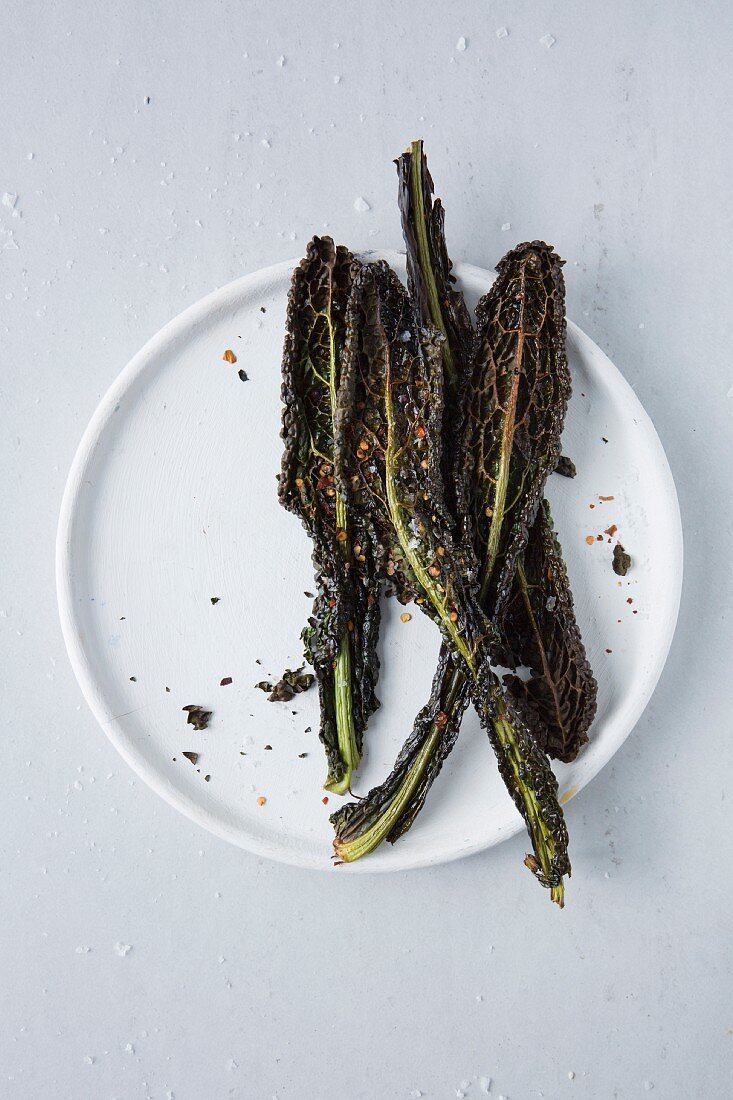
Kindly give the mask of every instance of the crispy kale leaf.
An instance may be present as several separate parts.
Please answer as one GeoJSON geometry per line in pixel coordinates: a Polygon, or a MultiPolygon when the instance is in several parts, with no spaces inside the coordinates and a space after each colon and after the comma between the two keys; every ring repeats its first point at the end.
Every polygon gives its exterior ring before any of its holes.
{"type": "Polygon", "coordinates": [[[530,533],[528,543],[517,569],[515,583],[500,624],[506,652],[501,661],[509,667],[524,666],[530,669],[530,679],[507,675],[505,682],[538,741],[550,756],[567,762],[572,761],[588,738],[588,730],[595,715],[597,699],[597,685],[586,656],[574,614],[571,590],[560,547],[553,529],[549,504],[543,500],[530,533]]]}
{"type": "Polygon", "coordinates": [[[326,749],[328,768],[326,788],[343,794],[349,787],[352,773],[359,763],[365,724],[376,706],[375,685],[378,669],[376,649],[379,625],[379,592],[373,560],[376,549],[360,515],[350,514],[334,480],[334,431],[348,301],[352,283],[353,258],[350,252],[327,237],[315,237],[308,246],[306,257],[294,271],[289,299],[283,363],[282,414],[283,459],[279,481],[279,500],[286,508],[299,516],[312,540],[317,593],[309,621],[303,635],[307,656],[317,674],[321,714],[320,737],[326,749]]]}
{"type": "MultiPolygon", "coordinates": [[[[350,302],[347,346],[342,369],[342,387],[337,416],[337,474],[339,487],[357,510],[370,510],[385,552],[403,559],[420,592],[421,607],[438,623],[456,664],[456,671],[468,682],[477,711],[496,753],[501,774],[528,827],[535,853],[525,861],[561,905],[563,896],[563,876],[569,872],[566,828],[557,797],[557,784],[547,761],[490,668],[490,654],[498,639],[494,627],[481,611],[475,593],[476,561],[467,543],[453,541],[454,524],[443,495],[442,454],[443,388],[442,335],[429,326],[421,330],[404,289],[385,263],[364,268],[356,277],[350,302]],[[367,401],[354,400],[359,390],[368,395],[367,401]]],[[[378,837],[371,836],[357,805],[337,812],[332,819],[336,829],[335,852],[346,861],[360,857],[384,836],[385,820],[377,824],[378,837]]],[[[433,716],[431,734],[408,771],[409,781],[391,810],[397,813],[421,782],[424,761],[450,717],[443,712],[433,716]]]]}

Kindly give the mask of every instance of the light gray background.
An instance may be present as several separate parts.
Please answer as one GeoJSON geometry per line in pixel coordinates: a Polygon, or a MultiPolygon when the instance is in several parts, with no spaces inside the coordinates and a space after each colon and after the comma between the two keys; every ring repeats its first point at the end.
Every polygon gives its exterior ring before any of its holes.
{"type": "Polygon", "coordinates": [[[732,1062],[730,829],[727,790],[731,767],[731,236],[733,10],[728,2],[405,2],[261,3],[182,0],[123,4],[5,2],[0,73],[0,192],[18,192],[16,213],[0,205],[0,328],[4,557],[0,588],[3,684],[0,1083],[2,1097],[338,1100],[477,1097],[488,1075],[493,1097],[725,1097],[732,1062]],[[350,244],[399,245],[392,158],[421,134],[446,207],[453,257],[489,266],[515,241],[543,235],[566,256],[570,314],[607,351],[636,389],[659,430],[677,480],[686,538],[686,574],[679,628],[666,671],[641,723],[613,762],[568,808],[574,869],[565,912],[555,911],[521,866],[524,838],[460,863],[424,872],[350,880],[261,862],[200,832],[135,780],[96,727],[69,669],[56,617],[53,550],[60,495],[76,444],[101,395],[134,351],[169,318],[217,285],[302,249],[311,232],[327,230],[350,244]]]}

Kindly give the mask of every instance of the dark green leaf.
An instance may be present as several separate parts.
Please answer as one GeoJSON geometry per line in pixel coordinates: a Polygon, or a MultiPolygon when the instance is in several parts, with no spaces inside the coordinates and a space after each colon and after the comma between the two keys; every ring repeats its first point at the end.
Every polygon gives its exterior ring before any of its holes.
{"type": "Polygon", "coordinates": [[[283,399],[282,436],[285,445],[278,494],[283,505],[300,516],[313,542],[313,557],[318,591],[304,636],[306,654],[316,671],[321,709],[321,736],[328,758],[327,789],[345,792],[361,754],[363,731],[370,713],[378,706],[374,691],[378,667],[376,652],[379,617],[378,589],[372,562],[372,545],[362,534],[360,518],[349,514],[334,481],[334,429],[344,341],[347,304],[351,287],[353,258],[346,248],[336,247],[330,238],[315,238],[309,243],[306,256],[292,276],[283,364],[283,399]]]}

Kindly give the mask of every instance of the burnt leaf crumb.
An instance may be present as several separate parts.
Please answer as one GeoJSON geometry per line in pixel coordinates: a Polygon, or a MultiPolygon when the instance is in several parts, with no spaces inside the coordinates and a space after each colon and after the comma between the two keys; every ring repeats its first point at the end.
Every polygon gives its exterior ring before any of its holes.
{"type": "Polygon", "coordinates": [[[198,762],[199,754],[194,751],[185,751],[181,754],[195,766],[198,762]]]}
{"type": "Polygon", "coordinates": [[[308,690],[315,681],[315,676],[311,673],[304,673],[304,665],[295,670],[287,669],[283,672],[281,679],[274,686],[269,684],[265,688],[266,680],[255,686],[271,692],[267,700],[273,702],[289,701],[297,694],[308,690]]]}
{"type": "Polygon", "coordinates": [[[255,663],[256,663],[261,666],[262,663],[260,659],[258,658],[259,659],[255,659],[255,663]]]}
{"type": "Polygon", "coordinates": [[[145,105],[149,105],[151,101],[151,97],[150,96],[146,96],[145,95],[144,100],[145,105]]]}
{"type": "Polygon", "coordinates": [[[298,754],[299,758],[304,759],[302,758],[307,758],[308,754],[307,752],[303,752],[303,753],[298,754]]]}
{"type": "Polygon", "coordinates": [[[216,605],[219,601],[220,603],[220,598],[218,597],[212,597],[210,599],[212,605],[216,605]]]}
{"type": "Polygon", "coordinates": [[[606,444],[610,441],[605,437],[601,437],[603,442],[606,444]]]}
{"type": "Polygon", "coordinates": [[[225,362],[232,364],[236,363],[237,358],[234,352],[230,349],[226,349],[222,357],[225,362]]]}
{"type": "Polygon", "coordinates": [[[625,576],[631,566],[632,561],[631,557],[625,550],[622,544],[617,543],[613,552],[613,569],[616,574],[620,576],[625,576]]]}
{"type": "Polygon", "coordinates": [[[312,732],[312,728],[313,727],[309,726],[304,730],[304,733],[308,733],[312,732]]]}
{"type": "Polygon", "coordinates": [[[125,616],[121,616],[119,621],[125,621],[126,617],[125,616]]]}
{"type": "Polygon", "coordinates": [[[249,376],[247,374],[245,370],[240,368],[237,373],[239,378],[243,383],[249,380],[249,376]]]}
{"type": "Polygon", "coordinates": [[[182,710],[188,714],[187,723],[192,725],[196,731],[202,731],[207,729],[209,721],[213,712],[198,705],[191,704],[183,707],[182,710]]]}
{"type": "Polygon", "coordinates": [[[266,307],[262,306],[260,308],[260,312],[264,313],[262,314],[266,313],[266,307]]]}
{"type": "Polygon", "coordinates": [[[229,676],[221,679],[220,686],[227,686],[233,683],[232,678],[233,677],[229,676]]]}
{"type": "Polygon", "coordinates": [[[170,693],[170,688],[167,686],[165,686],[165,691],[166,693],[170,693]]]}
{"type": "Polygon", "coordinates": [[[314,594],[311,592],[306,590],[305,589],[304,594],[307,598],[314,598],[314,594]]]}
{"type": "Polygon", "coordinates": [[[244,751],[240,750],[239,753],[240,756],[244,756],[248,755],[244,751]]]}
{"type": "Polygon", "coordinates": [[[264,747],[264,749],[268,751],[272,751],[272,747],[270,744],[266,744],[264,747]]]}
{"type": "Polygon", "coordinates": [[[210,774],[206,774],[204,777],[204,781],[208,783],[209,782],[211,777],[210,774]]]}
{"type": "Polygon", "coordinates": [[[255,688],[267,693],[271,692],[273,690],[273,686],[271,682],[263,680],[255,684],[255,688]]]}
{"type": "Polygon", "coordinates": [[[132,676],[129,678],[132,683],[137,682],[137,678],[134,676],[132,676]]]}
{"type": "Polygon", "coordinates": [[[573,461],[567,456],[561,455],[558,459],[555,469],[555,472],[567,478],[575,478],[577,474],[577,470],[573,461]]]}

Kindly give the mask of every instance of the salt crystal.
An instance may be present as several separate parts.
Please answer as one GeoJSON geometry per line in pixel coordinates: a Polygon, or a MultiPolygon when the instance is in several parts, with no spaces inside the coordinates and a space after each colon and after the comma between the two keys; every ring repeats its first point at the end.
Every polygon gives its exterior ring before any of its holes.
{"type": "Polygon", "coordinates": [[[410,1094],[411,1100],[420,1100],[423,1095],[422,1091],[418,1089],[413,1089],[410,1094]]]}
{"type": "Polygon", "coordinates": [[[125,1046],[124,1051],[126,1052],[124,1053],[134,1054],[134,1045],[128,1042],[125,1046]]]}
{"type": "Polygon", "coordinates": [[[732,385],[727,392],[727,397],[729,398],[733,398],[733,385],[732,385]]]}
{"type": "Polygon", "coordinates": [[[496,34],[497,39],[503,39],[508,37],[509,33],[507,28],[504,26],[497,29],[496,34]]]}
{"type": "Polygon", "coordinates": [[[334,75],[333,80],[333,82],[336,86],[340,83],[342,78],[341,75],[334,75]]]}
{"type": "Polygon", "coordinates": [[[455,1091],[455,1095],[458,1100],[465,1100],[466,1093],[462,1089],[458,1088],[455,1091]]]}
{"type": "Polygon", "coordinates": [[[360,196],[355,199],[353,206],[356,211],[361,213],[368,212],[371,208],[370,204],[362,197],[360,196]]]}
{"type": "Polygon", "coordinates": [[[477,1003],[482,1003],[484,998],[483,999],[483,995],[479,994],[477,995],[476,995],[475,999],[477,1003]]]}
{"type": "Polygon", "coordinates": [[[270,141],[266,138],[262,138],[261,141],[261,145],[265,148],[269,148],[272,146],[271,145],[270,141]]]}
{"type": "Polygon", "coordinates": [[[3,246],[3,250],[18,250],[18,245],[14,238],[13,232],[10,230],[6,230],[3,234],[6,238],[3,246]]]}
{"type": "Polygon", "coordinates": [[[569,1071],[567,1075],[569,1080],[571,1080],[571,1081],[575,1079],[575,1072],[571,1070],[572,1071],[569,1071]]]}
{"type": "Polygon", "coordinates": [[[73,785],[75,790],[80,791],[84,790],[83,789],[83,785],[80,780],[76,780],[73,785]]]}
{"type": "Polygon", "coordinates": [[[87,1055],[84,1058],[84,1063],[88,1065],[93,1065],[95,1060],[93,1056],[87,1055]]]}
{"type": "Polygon", "coordinates": [[[280,67],[284,67],[286,61],[285,57],[281,55],[278,59],[276,64],[280,67]]]}
{"type": "Polygon", "coordinates": [[[467,41],[465,37],[461,36],[458,40],[455,47],[457,51],[462,52],[466,51],[467,45],[467,41]]]}
{"type": "Polygon", "coordinates": [[[27,154],[27,158],[30,162],[31,161],[34,159],[34,155],[36,155],[32,152],[30,152],[27,154]]]}
{"type": "Polygon", "coordinates": [[[13,193],[5,192],[3,195],[2,202],[4,206],[12,210],[14,209],[17,202],[18,197],[17,193],[13,193]]]}
{"type": "Polygon", "coordinates": [[[235,1069],[239,1068],[239,1064],[234,1058],[230,1058],[227,1068],[231,1071],[235,1070],[235,1069]]]}
{"type": "Polygon", "coordinates": [[[645,1091],[649,1091],[653,1090],[655,1084],[651,1081],[647,1081],[644,1083],[644,1087],[645,1091]]]}
{"type": "Polygon", "coordinates": [[[501,230],[505,232],[511,229],[511,224],[510,222],[506,222],[501,225],[501,230]]]}
{"type": "Polygon", "coordinates": [[[90,953],[91,949],[89,946],[81,945],[76,947],[75,953],[80,954],[86,954],[90,953]]]}
{"type": "Polygon", "coordinates": [[[545,34],[539,41],[542,45],[549,49],[555,44],[557,40],[554,36],[550,34],[545,34]]]}
{"type": "Polygon", "coordinates": [[[131,950],[131,945],[120,942],[114,943],[114,950],[118,956],[123,957],[127,956],[131,950]]]}
{"type": "Polygon", "coordinates": [[[479,1084],[481,1089],[484,1094],[489,1095],[491,1088],[491,1078],[488,1076],[481,1076],[479,1079],[479,1084]]]}

